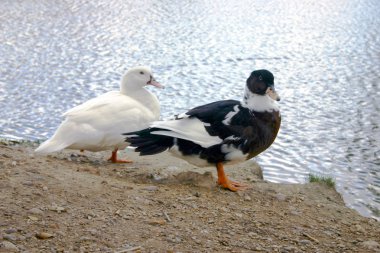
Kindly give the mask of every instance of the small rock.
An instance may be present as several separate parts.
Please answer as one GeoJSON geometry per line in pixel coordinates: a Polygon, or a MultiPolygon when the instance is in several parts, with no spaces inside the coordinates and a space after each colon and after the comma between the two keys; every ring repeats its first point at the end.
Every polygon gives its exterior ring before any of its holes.
{"type": "Polygon", "coordinates": [[[18,237],[16,235],[12,234],[5,234],[4,236],[3,234],[3,238],[4,240],[13,241],[17,241],[18,239],[18,237]]]}
{"type": "Polygon", "coordinates": [[[57,205],[53,203],[53,204],[49,209],[49,210],[54,211],[59,213],[66,212],[67,212],[67,209],[63,207],[59,206],[57,206],[57,205]]]}
{"type": "Polygon", "coordinates": [[[46,190],[47,192],[48,188],[47,186],[43,186],[42,190],[43,189],[45,192],[46,190]]]}
{"type": "Polygon", "coordinates": [[[282,253],[295,252],[297,251],[297,247],[291,246],[287,246],[283,248],[280,252],[282,253]]]}
{"type": "Polygon", "coordinates": [[[220,240],[219,243],[224,246],[229,246],[229,245],[228,241],[224,240],[220,240]]]}
{"type": "Polygon", "coordinates": [[[29,210],[28,209],[28,213],[38,215],[42,215],[43,213],[43,211],[41,209],[37,208],[33,208],[29,210]]]}
{"type": "Polygon", "coordinates": [[[16,228],[11,228],[7,229],[4,231],[6,234],[10,234],[15,233],[18,231],[16,228]]]}
{"type": "Polygon", "coordinates": [[[303,239],[305,240],[301,240],[297,243],[301,245],[306,245],[311,244],[311,241],[309,240],[303,239]]]}
{"type": "Polygon", "coordinates": [[[192,194],[196,197],[200,197],[201,195],[201,193],[197,192],[196,192],[192,194]]]}
{"type": "Polygon", "coordinates": [[[251,201],[252,200],[250,196],[249,195],[245,195],[244,198],[245,201],[251,201]]]}
{"type": "Polygon", "coordinates": [[[162,219],[153,219],[155,220],[150,220],[149,219],[148,224],[153,225],[165,225],[167,223],[166,220],[162,219]]]}
{"type": "Polygon", "coordinates": [[[286,195],[285,195],[281,193],[277,193],[275,196],[278,201],[285,201],[286,199],[286,195]]]}
{"type": "Polygon", "coordinates": [[[359,244],[365,248],[366,248],[370,250],[379,250],[380,248],[380,244],[378,242],[372,240],[366,241],[365,241],[359,244]]]}
{"type": "Polygon", "coordinates": [[[179,237],[171,236],[168,236],[167,239],[168,242],[175,243],[179,243],[183,240],[179,237]]]}
{"type": "Polygon", "coordinates": [[[0,251],[2,251],[2,249],[7,250],[4,252],[19,252],[19,250],[17,246],[12,243],[8,241],[2,241],[4,242],[0,242],[0,251]]]}
{"type": "Polygon", "coordinates": [[[357,224],[356,226],[355,224],[355,228],[357,232],[364,233],[365,231],[365,230],[361,225],[357,224]]]}
{"type": "Polygon", "coordinates": [[[37,238],[42,240],[47,239],[54,237],[53,235],[45,232],[40,232],[35,235],[36,237],[37,238]]]}
{"type": "Polygon", "coordinates": [[[62,231],[57,231],[56,234],[57,235],[64,237],[67,236],[65,235],[67,234],[62,231]]]}
{"type": "Polygon", "coordinates": [[[35,184],[31,181],[24,181],[22,184],[26,186],[32,186],[35,184]]]}
{"type": "Polygon", "coordinates": [[[37,221],[40,219],[38,217],[32,216],[28,216],[28,218],[32,221],[37,221]]]}
{"type": "Polygon", "coordinates": [[[98,234],[97,230],[95,229],[91,229],[87,231],[90,232],[91,235],[94,236],[98,234]]]}
{"type": "Polygon", "coordinates": [[[157,188],[159,187],[155,186],[151,185],[153,186],[148,186],[143,188],[143,190],[150,191],[156,191],[159,189],[157,188]]]}
{"type": "Polygon", "coordinates": [[[17,164],[17,162],[16,161],[12,161],[11,164],[12,166],[16,166],[17,164]]]}
{"type": "Polygon", "coordinates": [[[291,215],[298,216],[299,216],[303,213],[301,211],[294,209],[289,212],[291,215]]]}

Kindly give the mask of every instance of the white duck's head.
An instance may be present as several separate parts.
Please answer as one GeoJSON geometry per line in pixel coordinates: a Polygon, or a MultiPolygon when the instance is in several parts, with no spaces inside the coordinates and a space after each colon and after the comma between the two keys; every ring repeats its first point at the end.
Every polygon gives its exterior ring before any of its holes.
{"type": "Polygon", "coordinates": [[[126,72],[121,81],[120,88],[120,92],[123,94],[127,94],[143,88],[144,86],[148,85],[152,85],[159,88],[163,88],[163,86],[154,79],[151,69],[148,67],[143,66],[140,66],[132,68],[126,72]]]}

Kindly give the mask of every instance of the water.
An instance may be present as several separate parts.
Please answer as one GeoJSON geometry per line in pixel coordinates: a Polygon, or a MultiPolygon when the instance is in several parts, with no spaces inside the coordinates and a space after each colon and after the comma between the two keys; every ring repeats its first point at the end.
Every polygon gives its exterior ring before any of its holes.
{"type": "Polygon", "coordinates": [[[283,99],[280,103],[283,117],[282,127],[274,145],[257,159],[264,169],[264,178],[274,182],[303,183],[310,172],[334,177],[347,205],[367,216],[380,218],[380,20],[378,16],[380,1],[338,0],[307,0],[207,1],[194,0],[174,1],[70,0],[61,1],[39,0],[1,0],[0,8],[0,137],[16,139],[41,140],[50,137],[62,119],[61,114],[71,107],[107,91],[117,89],[121,74],[130,67],[143,64],[152,66],[158,80],[168,87],[164,90],[154,90],[162,103],[162,116],[166,117],[198,105],[222,99],[241,99],[245,80],[253,69],[266,68],[274,72],[277,89],[283,99]]]}

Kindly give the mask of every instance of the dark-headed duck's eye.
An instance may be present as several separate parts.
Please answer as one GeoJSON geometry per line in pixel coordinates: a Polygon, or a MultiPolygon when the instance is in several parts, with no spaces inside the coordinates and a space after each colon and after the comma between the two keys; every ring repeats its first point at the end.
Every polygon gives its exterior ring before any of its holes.
{"type": "Polygon", "coordinates": [[[142,71],[139,72],[141,73],[139,74],[144,75],[144,72],[142,71]]]}

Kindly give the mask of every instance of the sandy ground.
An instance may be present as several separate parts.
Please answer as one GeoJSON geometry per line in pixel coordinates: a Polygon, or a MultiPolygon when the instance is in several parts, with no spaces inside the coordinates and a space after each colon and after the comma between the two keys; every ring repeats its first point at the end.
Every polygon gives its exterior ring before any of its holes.
{"type": "Polygon", "coordinates": [[[270,183],[262,180],[261,171],[255,162],[249,162],[233,167],[227,167],[226,172],[231,178],[251,184],[252,188],[243,192],[235,193],[218,188],[215,184],[216,178],[214,168],[197,169],[183,161],[165,154],[143,158],[128,150],[123,152],[120,157],[134,159],[133,164],[112,164],[106,161],[109,152],[79,154],[74,151],[65,151],[46,156],[34,155],[34,144],[21,144],[11,145],[0,142],[0,252],[212,252],[380,252],[380,225],[378,221],[360,216],[357,212],[345,206],[340,195],[334,190],[318,183],[290,185],[270,183]]]}

